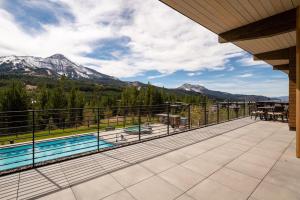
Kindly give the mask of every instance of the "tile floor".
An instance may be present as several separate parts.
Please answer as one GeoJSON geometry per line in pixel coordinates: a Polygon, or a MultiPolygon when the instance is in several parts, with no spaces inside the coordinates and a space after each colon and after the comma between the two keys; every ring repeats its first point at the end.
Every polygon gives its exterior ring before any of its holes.
{"type": "Polygon", "coordinates": [[[300,159],[295,158],[295,132],[289,131],[287,124],[278,122],[256,121],[246,118],[179,134],[126,147],[103,153],[85,157],[6,176],[0,177],[0,199],[27,199],[70,200],[98,200],[102,199],[109,200],[117,199],[128,200],[171,200],[175,199],[182,200],[260,200],[287,200],[300,199],[300,159]]]}

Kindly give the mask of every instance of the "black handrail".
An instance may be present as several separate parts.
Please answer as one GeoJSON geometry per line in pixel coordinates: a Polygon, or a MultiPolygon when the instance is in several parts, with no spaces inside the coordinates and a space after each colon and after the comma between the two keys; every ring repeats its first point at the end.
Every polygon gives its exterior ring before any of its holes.
{"type": "Polygon", "coordinates": [[[231,105],[239,106],[244,105],[243,112],[236,112],[235,118],[246,117],[250,111],[249,103],[245,101],[240,105],[240,103],[226,102],[227,117],[224,113],[222,103],[213,103],[205,101],[199,105],[186,104],[172,105],[168,103],[160,105],[146,106],[145,105],[113,107],[109,110],[100,107],[94,108],[79,108],[36,110],[16,111],[0,112],[0,148],[1,162],[0,175],[6,173],[24,168],[24,167],[31,168],[45,164],[55,162],[56,158],[72,157],[101,151],[151,139],[197,128],[209,125],[213,123],[218,123],[232,119],[232,115],[230,115],[231,105]],[[27,165],[29,160],[31,160],[31,164],[27,165]],[[145,127],[143,122],[148,122],[145,127]],[[85,137],[90,136],[91,140],[85,137]],[[194,121],[199,122],[195,125],[194,121]]]}

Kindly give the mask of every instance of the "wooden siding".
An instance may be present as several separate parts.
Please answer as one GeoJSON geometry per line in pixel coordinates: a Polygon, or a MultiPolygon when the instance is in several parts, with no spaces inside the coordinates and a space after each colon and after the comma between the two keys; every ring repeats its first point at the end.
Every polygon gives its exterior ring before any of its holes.
{"type": "Polygon", "coordinates": [[[289,75],[289,125],[290,129],[295,129],[296,127],[296,67],[294,66],[290,66],[289,75]]]}

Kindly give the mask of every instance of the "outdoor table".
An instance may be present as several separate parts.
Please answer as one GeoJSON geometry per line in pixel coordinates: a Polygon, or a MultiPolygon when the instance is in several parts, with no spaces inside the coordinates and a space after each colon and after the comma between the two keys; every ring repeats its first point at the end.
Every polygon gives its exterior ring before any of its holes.
{"type": "MultiPolygon", "coordinates": [[[[264,119],[267,120],[268,120],[268,116],[267,118],[268,114],[268,112],[273,110],[275,108],[272,106],[263,106],[261,107],[257,107],[259,111],[260,110],[263,111],[264,114],[263,115],[264,119]]],[[[262,119],[262,116],[260,116],[260,119],[262,119]]]]}

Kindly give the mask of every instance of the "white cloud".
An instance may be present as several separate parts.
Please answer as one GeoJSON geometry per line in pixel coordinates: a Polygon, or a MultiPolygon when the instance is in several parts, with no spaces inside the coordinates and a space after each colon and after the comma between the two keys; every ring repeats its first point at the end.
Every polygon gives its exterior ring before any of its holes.
{"type": "Polygon", "coordinates": [[[191,72],[186,74],[189,76],[195,76],[197,74],[195,72],[191,72]]]}
{"type": "Polygon", "coordinates": [[[189,76],[197,76],[202,74],[202,72],[190,72],[186,74],[189,76]]]}
{"type": "Polygon", "coordinates": [[[267,79],[259,81],[255,81],[250,83],[248,81],[244,80],[241,78],[228,78],[230,77],[220,80],[222,81],[217,81],[214,79],[209,80],[193,81],[187,82],[189,83],[202,85],[211,90],[215,90],[237,94],[260,95],[271,97],[278,96],[287,96],[288,94],[288,84],[287,77],[278,79],[267,79]],[[276,85],[276,87],[273,86],[276,85]]]}
{"type": "MultiPolygon", "coordinates": [[[[54,2],[63,4],[75,17],[74,21],[68,21],[60,18],[60,23],[53,25],[43,25],[44,31],[31,35],[24,31],[15,20],[12,14],[0,8],[0,56],[13,54],[22,55],[32,55],[45,57],[57,53],[62,53],[71,59],[78,63],[92,67],[100,72],[119,77],[128,77],[138,75],[150,70],[156,70],[163,74],[170,74],[178,70],[193,71],[199,71],[204,69],[215,70],[223,69],[228,60],[235,56],[240,56],[244,54],[240,49],[231,44],[218,44],[217,40],[217,36],[201,26],[190,20],[158,1],[148,0],[87,0],[83,1],[75,0],[58,0],[54,2]],[[122,37],[127,37],[131,39],[127,45],[129,49],[129,54],[119,55],[117,60],[107,60],[85,57],[86,54],[93,52],[101,40],[109,38],[119,38],[122,37]],[[121,16],[127,9],[133,9],[131,18],[127,19],[121,16]]],[[[56,9],[49,6],[48,9],[56,9]]],[[[242,61],[247,63],[247,60],[242,61]]]]}
{"type": "Polygon", "coordinates": [[[251,77],[254,75],[251,73],[244,73],[246,74],[237,75],[237,77],[244,78],[251,77]]]}
{"type": "Polygon", "coordinates": [[[266,62],[258,60],[253,60],[253,57],[248,55],[247,55],[245,56],[244,56],[240,59],[238,61],[241,65],[246,67],[251,66],[269,67],[270,65],[269,66],[266,62]]]}
{"type": "Polygon", "coordinates": [[[161,74],[159,75],[148,76],[147,79],[156,79],[168,76],[169,75],[171,74],[161,74]]]}
{"type": "Polygon", "coordinates": [[[233,71],[235,68],[233,66],[229,66],[227,69],[227,71],[233,71]]]}

